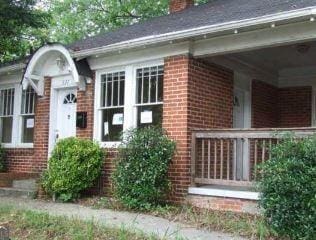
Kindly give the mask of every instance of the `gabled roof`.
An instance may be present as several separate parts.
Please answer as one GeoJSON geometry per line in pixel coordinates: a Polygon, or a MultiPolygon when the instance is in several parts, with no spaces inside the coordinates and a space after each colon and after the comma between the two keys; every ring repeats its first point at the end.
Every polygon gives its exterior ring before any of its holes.
{"type": "Polygon", "coordinates": [[[316,7],[316,0],[210,0],[208,3],[192,7],[182,11],[164,16],[155,18],[119,29],[116,31],[110,32],[78,41],[68,46],[71,50],[78,51],[102,47],[130,40],[169,33],[191,29],[237,21],[261,17],[267,15],[275,14],[295,10],[311,7],[316,7]]]}

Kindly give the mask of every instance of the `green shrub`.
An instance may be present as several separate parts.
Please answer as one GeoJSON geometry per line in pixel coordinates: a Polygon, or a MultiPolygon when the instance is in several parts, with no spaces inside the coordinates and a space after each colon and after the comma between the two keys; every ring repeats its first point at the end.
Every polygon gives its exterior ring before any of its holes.
{"type": "Polygon", "coordinates": [[[79,198],[80,192],[92,186],[97,178],[100,176],[103,163],[103,152],[97,143],[95,143],[90,140],[85,140],[74,138],[68,138],[58,141],[49,160],[49,166],[47,171],[43,174],[43,178],[42,180],[43,186],[48,193],[53,194],[59,199],[63,201],[67,201],[79,198]]]}
{"type": "Polygon", "coordinates": [[[272,155],[271,159],[261,166],[260,169],[263,177],[259,181],[259,189],[262,193],[260,203],[264,211],[264,215],[269,225],[281,236],[289,237],[292,239],[303,239],[314,240],[316,235],[316,138],[307,138],[303,140],[296,140],[292,137],[288,137],[280,144],[275,146],[272,150],[272,155]]]}
{"type": "Polygon", "coordinates": [[[5,170],[5,151],[0,144],[0,172],[6,171],[5,170]]]}
{"type": "Polygon", "coordinates": [[[163,202],[170,187],[170,183],[167,176],[168,174],[168,169],[175,151],[175,142],[172,141],[167,137],[162,129],[154,127],[147,127],[149,128],[137,129],[129,131],[125,139],[119,148],[119,151],[116,168],[112,176],[114,187],[115,196],[122,202],[122,204],[129,208],[144,209],[148,209],[163,202]]]}

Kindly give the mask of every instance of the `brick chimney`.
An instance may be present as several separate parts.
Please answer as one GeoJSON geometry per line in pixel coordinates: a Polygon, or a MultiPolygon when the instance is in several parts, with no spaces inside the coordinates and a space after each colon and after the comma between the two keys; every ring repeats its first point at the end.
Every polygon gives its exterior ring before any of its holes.
{"type": "Polygon", "coordinates": [[[170,0],[169,7],[170,14],[171,13],[173,13],[181,11],[189,7],[194,5],[194,0],[170,0]]]}

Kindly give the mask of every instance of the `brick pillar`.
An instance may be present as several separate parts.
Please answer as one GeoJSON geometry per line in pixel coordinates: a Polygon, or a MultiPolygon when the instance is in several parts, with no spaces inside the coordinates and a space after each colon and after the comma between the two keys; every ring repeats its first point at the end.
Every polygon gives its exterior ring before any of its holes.
{"type": "Polygon", "coordinates": [[[170,14],[171,13],[178,12],[183,10],[189,7],[194,5],[194,0],[170,0],[169,7],[170,14]]]}
{"type": "Polygon", "coordinates": [[[36,106],[35,111],[35,115],[34,138],[34,148],[33,167],[33,171],[39,173],[46,169],[47,165],[48,150],[49,140],[49,128],[50,106],[51,84],[51,78],[45,77],[44,82],[45,80],[44,95],[37,98],[36,106]]]}
{"type": "Polygon", "coordinates": [[[190,169],[191,131],[195,128],[228,128],[232,127],[233,106],[233,73],[230,71],[184,55],[170,57],[165,59],[164,90],[163,123],[163,127],[167,132],[170,138],[174,139],[177,144],[177,153],[173,160],[169,173],[169,176],[172,183],[172,191],[171,200],[175,202],[179,202],[183,200],[187,193],[191,180],[190,169]]]}
{"type": "Polygon", "coordinates": [[[85,91],[79,91],[78,89],[77,96],[77,111],[80,112],[87,112],[87,127],[83,129],[79,128],[76,129],[76,133],[77,137],[87,139],[92,139],[93,137],[94,114],[94,92],[95,78],[95,74],[93,73],[92,81],[91,83],[86,85],[86,87],[85,91]]]}

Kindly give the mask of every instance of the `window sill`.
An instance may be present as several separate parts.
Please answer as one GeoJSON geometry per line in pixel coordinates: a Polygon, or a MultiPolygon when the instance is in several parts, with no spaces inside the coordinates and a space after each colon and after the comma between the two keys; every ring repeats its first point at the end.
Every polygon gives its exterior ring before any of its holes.
{"type": "Polygon", "coordinates": [[[18,148],[34,148],[34,144],[33,143],[17,144],[12,144],[4,143],[2,144],[1,144],[3,148],[9,148],[7,149],[18,148]]]}
{"type": "Polygon", "coordinates": [[[240,199],[255,200],[259,200],[259,195],[261,195],[257,192],[247,191],[237,190],[221,189],[214,187],[189,187],[188,193],[191,194],[195,195],[210,196],[218,197],[233,198],[240,199]]]}
{"type": "Polygon", "coordinates": [[[118,148],[121,143],[122,142],[101,142],[100,145],[102,148],[116,148],[114,149],[118,148]]]}

